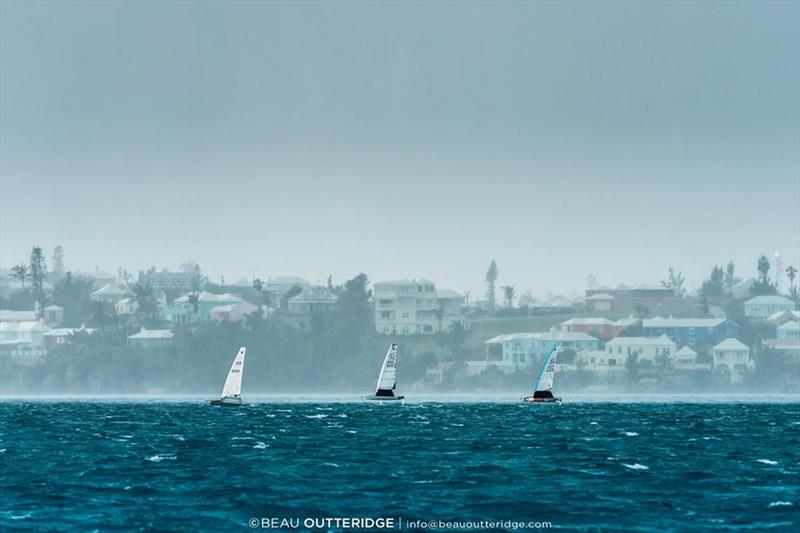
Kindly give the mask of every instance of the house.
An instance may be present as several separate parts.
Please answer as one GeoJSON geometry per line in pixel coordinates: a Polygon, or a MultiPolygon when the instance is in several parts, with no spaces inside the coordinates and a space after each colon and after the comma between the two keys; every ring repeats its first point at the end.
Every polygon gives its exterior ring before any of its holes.
{"type": "Polygon", "coordinates": [[[190,301],[192,293],[176,298],[168,308],[166,314],[168,319],[174,323],[188,323],[198,321],[209,321],[211,310],[216,307],[241,303],[242,299],[230,293],[218,294],[202,291],[197,294],[197,301],[196,306],[190,301]]]}
{"type": "Polygon", "coordinates": [[[43,309],[43,318],[46,324],[51,327],[56,327],[62,324],[64,319],[64,308],[60,306],[54,304],[48,306],[43,309]]]}
{"type": "Polygon", "coordinates": [[[553,330],[549,332],[531,333],[518,333],[507,335],[499,335],[484,342],[486,359],[482,366],[496,365],[504,373],[509,373],[539,365],[555,344],[559,345],[564,349],[568,348],[577,352],[598,349],[598,339],[584,333],[577,333],[553,330]]]}
{"type": "Polygon", "coordinates": [[[776,328],[776,336],[778,340],[792,340],[792,339],[800,341],[800,322],[796,321],[787,321],[780,326],[776,328]]]}
{"type": "Polygon", "coordinates": [[[277,277],[265,282],[263,290],[272,296],[273,304],[276,306],[283,302],[286,296],[294,287],[298,287],[302,290],[304,290],[311,287],[311,284],[303,278],[291,276],[284,277],[277,277]]]}
{"type": "Polygon", "coordinates": [[[140,332],[128,337],[128,345],[133,347],[146,348],[157,348],[171,346],[174,340],[174,333],[170,330],[150,330],[142,328],[140,332]]]}
{"type": "Polygon", "coordinates": [[[237,303],[213,307],[209,312],[209,320],[224,321],[239,322],[244,320],[246,316],[258,310],[258,307],[246,301],[242,301],[237,303]]]}
{"type": "Polygon", "coordinates": [[[743,383],[746,371],[754,369],[754,363],[750,358],[750,350],[746,345],[734,338],[724,340],[712,348],[714,374],[734,384],[743,383]]]}
{"type": "Polygon", "coordinates": [[[315,311],[319,311],[326,312],[334,309],[338,301],[338,297],[326,288],[321,286],[308,286],[304,288],[303,292],[289,299],[287,303],[287,308],[288,312],[296,315],[309,315],[315,311]]]}
{"type": "Polygon", "coordinates": [[[441,313],[443,323],[441,329],[447,329],[452,322],[463,321],[463,310],[466,303],[466,296],[454,290],[444,289],[436,289],[436,295],[437,303],[441,313]]]}
{"type": "Polygon", "coordinates": [[[709,348],[727,338],[734,338],[738,336],[739,330],[739,325],[730,320],[722,318],[668,318],[656,317],[649,319],[643,319],[642,324],[644,336],[655,337],[666,335],[679,346],[704,347],[709,348]]]}
{"type": "Polygon", "coordinates": [[[586,297],[585,300],[585,304],[588,309],[595,311],[608,311],[614,308],[614,303],[616,299],[613,295],[606,293],[597,293],[586,297]]]}
{"type": "Polygon", "coordinates": [[[36,311],[29,311],[25,310],[21,311],[0,309],[0,322],[25,322],[38,320],[36,311]]]}
{"type": "Polygon", "coordinates": [[[462,321],[460,298],[448,291],[442,291],[441,297],[432,281],[420,279],[418,280],[407,280],[376,282],[373,287],[375,326],[377,333],[402,335],[417,334],[430,334],[447,329],[453,322],[462,321]]]}
{"type": "Polygon", "coordinates": [[[731,288],[731,292],[734,298],[738,300],[746,299],[750,296],[752,287],[755,282],[754,278],[748,278],[741,281],[736,284],[731,288]]]}
{"type": "Polygon", "coordinates": [[[127,290],[114,284],[107,284],[89,294],[92,301],[105,302],[114,305],[121,299],[131,296],[131,293],[127,290]]]}
{"type": "Polygon", "coordinates": [[[175,272],[165,270],[161,271],[150,271],[145,274],[145,278],[155,291],[190,291],[199,287],[200,281],[200,272],[175,272]]]}
{"type": "Polygon", "coordinates": [[[624,361],[628,356],[637,355],[639,362],[648,361],[654,365],[658,356],[666,356],[671,360],[674,356],[677,350],[677,346],[666,334],[659,337],[617,337],[606,343],[606,351],[610,354],[616,355],[624,361]]]}
{"type": "Polygon", "coordinates": [[[576,354],[576,362],[580,362],[586,370],[590,370],[594,372],[625,372],[625,358],[621,357],[617,354],[610,353],[604,350],[588,350],[579,352],[576,354]]]}
{"type": "Polygon", "coordinates": [[[17,361],[24,364],[35,362],[45,353],[43,334],[51,329],[41,320],[23,320],[5,321],[5,311],[0,316],[0,355],[8,356],[17,361]]]}
{"type": "Polygon", "coordinates": [[[753,322],[764,322],[770,317],[779,312],[795,310],[795,303],[788,298],[778,295],[764,295],[757,296],[748,300],[744,303],[744,314],[753,322]]]}
{"type": "Polygon", "coordinates": [[[792,311],[779,311],[767,318],[767,322],[772,325],[776,327],[781,325],[788,321],[800,321],[800,311],[796,310],[792,311]]]}
{"type": "Polygon", "coordinates": [[[136,313],[138,309],[138,305],[137,301],[133,298],[124,298],[115,303],[115,311],[117,315],[131,315],[136,313]]]}
{"type": "Polygon", "coordinates": [[[595,337],[610,338],[615,336],[614,322],[605,318],[572,318],[560,324],[560,330],[568,332],[579,332],[588,334],[595,337]]]}
{"type": "Polygon", "coordinates": [[[676,370],[688,371],[699,370],[710,370],[712,366],[711,363],[698,363],[697,360],[698,354],[690,346],[685,346],[676,352],[672,362],[673,368],[676,370]]]}
{"type": "Polygon", "coordinates": [[[81,328],[55,328],[45,332],[43,335],[43,341],[45,349],[51,350],[61,345],[71,343],[76,335],[90,335],[97,331],[93,328],[86,328],[82,326],[81,328]]]}

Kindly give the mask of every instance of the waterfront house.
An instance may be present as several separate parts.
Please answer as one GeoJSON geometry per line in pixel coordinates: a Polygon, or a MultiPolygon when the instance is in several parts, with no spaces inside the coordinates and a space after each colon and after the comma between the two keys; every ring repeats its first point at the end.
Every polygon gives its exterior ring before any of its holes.
{"type": "Polygon", "coordinates": [[[4,320],[8,316],[5,311],[0,316],[0,355],[7,356],[18,362],[25,364],[34,362],[45,353],[43,334],[51,329],[41,320],[4,320]]]}
{"type": "Polygon", "coordinates": [[[423,279],[376,282],[373,287],[375,326],[377,333],[401,335],[420,334],[431,334],[449,328],[452,323],[463,321],[462,310],[464,299],[458,292],[446,290],[437,291],[434,282],[423,279]]]}
{"type": "Polygon", "coordinates": [[[638,362],[648,361],[655,364],[657,356],[666,356],[671,360],[674,356],[677,350],[677,344],[665,335],[657,337],[617,337],[606,343],[606,351],[621,358],[623,362],[631,355],[638,355],[638,362]]]}
{"type": "Polygon", "coordinates": [[[792,340],[792,339],[800,341],[800,322],[796,321],[787,321],[780,326],[776,328],[776,338],[779,340],[792,340]]]}
{"type": "Polygon", "coordinates": [[[128,345],[133,347],[146,348],[158,348],[170,346],[174,343],[174,333],[170,330],[159,330],[142,328],[141,331],[128,337],[128,345]]]}
{"type": "Polygon", "coordinates": [[[711,363],[698,363],[697,361],[698,353],[689,346],[684,346],[676,352],[672,362],[673,368],[680,371],[707,370],[711,369],[711,363]]]}
{"type": "Polygon", "coordinates": [[[241,302],[213,307],[209,312],[209,320],[239,322],[244,320],[246,316],[258,310],[258,307],[246,301],[241,301],[241,302]]]}
{"type": "Polygon", "coordinates": [[[709,348],[727,338],[734,338],[738,336],[739,328],[735,322],[724,318],[668,318],[656,317],[649,319],[643,319],[642,324],[644,336],[655,337],[666,335],[679,346],[687,346],[702,348],[709,348]]]}
{"type": "Polygon", "coordinates": [[[746,371],[754,369],[754,363],[750,358],[750,352],[749,347],[736,339],[731,338],[724,340],[712,348],[714,374],[734,384],[743,383],[746,371]]]}
{"type": "Polygon", "coordinates": [[[87,328],[83,327],[77,328],[55,328],[43,333],[43,344],[46,350],[51,350],[61,345],[67,344],[72,342],[76,336],[83,335],[90,335],[95,332],[95,328],[87,328]]]}
{"type": "MultiPolygon", "coordinates": [[[[549,332],[527,333],[519,333],[496,336],[484,342],[485,352],[485,362],[483,366],[495,365],[504,373],[509,373],[528,368],[541,364],[544,358],[555,345],[560,345],[562,349],[571,349],[577,352],[598,349],[598,339],[585,333],[576,333],[553,330],[549,332]]],[[[473,366],[481,366],[472,361],[473,366]]]]}
{"type": "Polygon", "coordinates": [[[197,301],[196,308],[190,301],[191,292],[175,299],[167,310],[167,318],[174,323],[187,323],[199,321],[209,321],[211,310],[216,307],[240,303],[244,300],[230,293],[218,294],[202,291],[197,294],[197,301]]]}
{"type": "Polygon", "coordinates": [[[794,302],[788,298],[778,295],[764,295],[757,296],[748,300],[744,303],[744,314],[753,322],[764,322],[770,317],[776,313],[786,311],[794,311],[796,306],[794,302]]]}

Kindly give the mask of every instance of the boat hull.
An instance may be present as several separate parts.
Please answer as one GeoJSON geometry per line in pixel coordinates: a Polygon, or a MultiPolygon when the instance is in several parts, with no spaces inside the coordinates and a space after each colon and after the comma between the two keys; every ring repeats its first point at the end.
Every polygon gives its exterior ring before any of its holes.
{"type": "Polygon", "coordinates": [[[523,403],[537,403],[535,404],[544,403],[561,403],[562,399],[559,397],[539,397],[530,396],[522,398],[523,403]]]}
{"type": "Polygon", "coordinates": [[[362,396],[363,400],[371,401],[386,402],[400,402],[404,401],[404,396],[383,396],[371,395],[369,396],[362,396]]]}
{"type": "Polygon", "coordinates": [[[242,405],[241,399],[235,398],[237,399],[231,398],[222,398],[220,399],[211,401],[209,405],[215,406],[234,407],[238,407],[242,405]]]}

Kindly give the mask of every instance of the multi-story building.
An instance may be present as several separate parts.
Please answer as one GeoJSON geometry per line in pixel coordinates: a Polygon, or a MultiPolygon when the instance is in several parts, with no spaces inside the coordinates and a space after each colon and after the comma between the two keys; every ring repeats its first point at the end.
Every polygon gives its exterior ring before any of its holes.
{"type": "Polygon", "coordinates": [[[604,318],[596,318],[589,317],[585,318],[572,318],[560,324],[561,331],[586,333],[595,337],[606,338],[612,338],[618,336],[622,330],[633,325],[638,324],[639,320],[632,318],[622,319],[614,321],[604,318]]]}
{"type": "Polygon", "coordinates": [[[375,314],[375,326],[378,333],[403,335],[416,334],[431,334],[441,330],[445,330],[454,322],[463,321],[462,308],[464,300],[463,296],[453,291],[437,291],[434,282],[424,279],[376,282],[373,287],[373,295],[375,314]]]}
{"type": "Polygon", "coordinates": [[[675,290],[658,285],[643,285],[631,287],[621,284],[615,288],[604,286],[585,290],[585,304],[587,308],[597,311],[633,312],[638,308],[646,308],[654,310],[664,306],[681,308],[693,306],[693,301],[676,294],[675,290]]]}
{"type": "Polygon", "coordinates": [[[722,318],[668,318],[656,317],[649,319],[644,319],[642,323],[644,335],[648,337],[657,337],[665,334],[679,346],[689,346],[695,348],[707,349],[727,338],[737,338],[739,331],[738,323],[722,318]]]}
{"type": "Polygon", "coordinates": [[[486,353],[486,365],[493,364],[505,372],[512,372],[534,366],[541,363],[543,359],[555,345],[559,345],[563,349],[569,348],[576,352],[598,350],[598,339],[584,333],[576,333],[554,330],[549,332],[529,333],[519,333],[496,336],[484,342],[486,353]]]}
{"type": "Polygon", "coordinates": [[[750,350],[746,345],[736,339],[726,339],[714,346],[712,350],[713,358],[714,374],[724,378],[735,384],[743,382],[746,371],[754,369],[754,363],[750,358],[750,350]]]}
{"type": "Polygon", "coordinates": [[[764,322],[770,317],[776,313],[784,311],[791,311],[795,310],[795,303],[788,298],[778,295],[764,295],[757,296],[748,300],[744,303],[744,315],[754,322],[764,322]]]}
{"type": "Polygon", "coordinates": [[[655,363],[657,356],[665,356],[672,359],[677,350],[677,345],[669,338],[665,335],[658,337],[617,337],[606,343],[606,352],[620,357],[623,365],[628,356],[636,354],[639,362],[646,361],[655,363]]]}

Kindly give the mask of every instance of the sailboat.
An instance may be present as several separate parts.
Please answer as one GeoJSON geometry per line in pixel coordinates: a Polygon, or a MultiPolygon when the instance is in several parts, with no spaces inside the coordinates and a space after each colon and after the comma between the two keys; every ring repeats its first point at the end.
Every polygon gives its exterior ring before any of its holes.
{"type": "Polygon", "coordinates": [[[404,395],[396,396],[394,392],[396,387],[397,344],[392,343],[389,348],[386,355],[379,375],[375,394],[370,396],[363,396],[362,399],[382,402],[385,401],[404,401],[404,395]]]}
{"type": "Polygon", "coordinates": [[[559,346],[554,346],[545,360],[537,378],[534,395],[522,398],[522,401],[526,403],[561,403],[561,398],[553,396],[552,391],[554,380],[555,364],[559,346]]]}
{"type": "Polygon", "coordinates": [[[242,404],[241,395],[241,389],[246,347],[241,347],[238,352],[228,373],[222,392],[221,399],[209,402],[214,406],[239,406],[242,404]]]}

